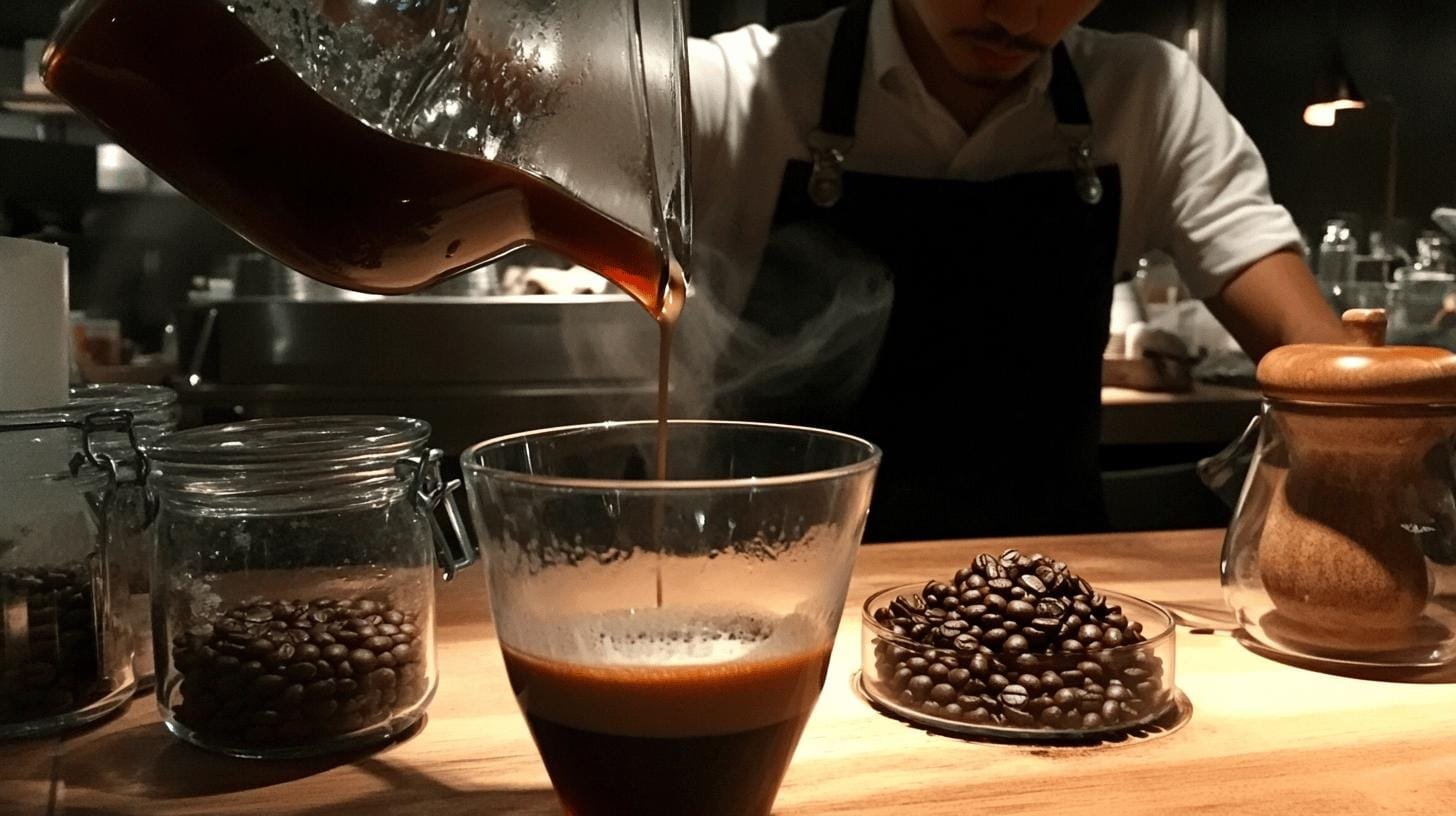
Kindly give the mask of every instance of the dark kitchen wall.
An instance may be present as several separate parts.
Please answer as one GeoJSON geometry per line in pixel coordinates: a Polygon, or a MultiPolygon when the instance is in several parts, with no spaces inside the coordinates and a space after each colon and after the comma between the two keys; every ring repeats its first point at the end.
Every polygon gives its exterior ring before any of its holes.
{"type": "Polygon", "coordinates": [[[1408,221],[1401,236],[1408,245],[1411,231],[1429,228],[1428,214],[1437,205],[1456,206],[1456,4],[1445,0],[1344,0],[1339,4],[1338,35],[1332,30],[1329,0],[1228,0],[1227,7],[1228,48],[1226,101],[1265,155],[1275,196],[1286,205],[1309,236],[1318,238],[1321,223],[1338,212],[1353,211],[1376,227],[1383,213],[1390,106],[1377,101],[1367,110],[1342,113],[1333,128],[1309,128],[1300,118],[1312,91],[1315,73],[1325,64],[1336,41],[1361,92],[1371,99],[1393,99],[1400,117],[1396,215],[1408,221]]]}

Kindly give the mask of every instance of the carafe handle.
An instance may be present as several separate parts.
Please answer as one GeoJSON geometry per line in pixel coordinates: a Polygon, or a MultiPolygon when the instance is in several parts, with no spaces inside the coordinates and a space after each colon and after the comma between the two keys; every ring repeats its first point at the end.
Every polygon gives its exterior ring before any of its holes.
{"type": "Polygon", "coordinates": [[[1223,501],[1231,509],[1236,507],[1255,454],[1260,433],[1267,409],[1266,404],[1236,440],[1219,452],[1198,462],[1197,472],[1203,484],[1223,501]]]}

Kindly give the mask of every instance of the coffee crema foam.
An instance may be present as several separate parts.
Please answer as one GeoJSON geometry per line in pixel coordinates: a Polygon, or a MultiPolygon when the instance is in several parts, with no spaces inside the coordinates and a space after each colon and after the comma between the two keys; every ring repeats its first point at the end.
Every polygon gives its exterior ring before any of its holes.
{"type": "Polygon", "coordinates": [[[504,638],[520,651],[548,659],[583,665],[616,666],[699,666],[775,657],[807,650],[830,638],[824,628],[802,615],[775,616],[765,612],[741,607],[716,606],[706,607],[624,610],[584,618],[571,627],[564,626],[546,631],[531,626],[514,636],[504,638]]]}
{"type": "Polygon", "coordinates": [[[574,631],[503,647],[509,679],[521,705],[529,714],[572,727],[627,736],[677,737],[725,734],[777,724],[806,713],[814,704],[824,679],[832,639],[821,626],[802,615],[772,618],[745,610],[697,608],[629,610],[582,620],[574,631]]]}

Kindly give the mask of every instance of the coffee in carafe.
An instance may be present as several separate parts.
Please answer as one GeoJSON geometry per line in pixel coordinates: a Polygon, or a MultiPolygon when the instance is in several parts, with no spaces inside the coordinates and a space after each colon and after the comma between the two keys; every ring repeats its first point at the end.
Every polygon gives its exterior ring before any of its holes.
{"type": "Polygon", "coordinates": [[[671,262],[660,243],[610,217],[552,181],[514,165],[413,143],[378,130],[320,95],[266,45],[244,19],[219,0],[97,0],[69,15],[45,61],[44,79],[51,90],[108,131],[127,150],[257,246],[308,276],[340,287],[385,294],[415,291],[528,244],[546,247],[610,279],[655,315],[663,310],[671,262]]]}

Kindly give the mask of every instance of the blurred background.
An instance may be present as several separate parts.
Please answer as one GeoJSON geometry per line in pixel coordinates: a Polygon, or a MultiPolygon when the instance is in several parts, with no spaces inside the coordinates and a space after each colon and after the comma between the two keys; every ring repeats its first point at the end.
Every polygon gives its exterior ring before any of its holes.
{"type": "MultiPolygon", "coordinates": [[[[583,355],[586,347],[655,349],[655,329],[635,305],[606,290],[602,281],[551,258],[526,255],[444,284],[425,295],[382,302],[316,285],[266,260],[44,92],[35,73],[41,48],[56,22],[63,0],[5,0],[0,5],[0,234],[52,241],[69,247],[73,317],[87,354],[86,378],[165,382],[180,390],[188,424],[238,417],[380,411],[420,416],[434,423],[443,446],[456,450],[482,435],[587,419],[650,415],[655,378],[653,353],[624,366],[620,355],[583,355]]],[[[1456,334],[1456,270],[1431,214],[1437,207],[1456,206],[1456,5],[1438,0],[1282,0],[1105,0],[1087,26],[1152,33],[1188,50],[1266,156],[1275,197],[1295,215],[1328,298],[1337,306],[1386,304],[1410,340],[1451,345],[1456,334]],[[1346,111],[1333,123],[1306,120],[1313,90],[1336,77],[1356,84],[1365,109],[1346,111]]],[[[1121,347],[1109,349],[1103,449],[1115,519],[1126,529],[1218,523],[1224,508],[1190,486],[1191,463],[1234,438],[1258,406],[1248,367],[1193,303],[1180,307],[1176,273],[1165,258],[1149,257],[1127,297],[1138,301],[1113,329],[1141,321],[1169,328],[1202,367],[1172,374],[1119,365],[1121,347]]],[[[756,21],[770,26],[820,15],[836,4],[827,0],[691,0],[691,31],[700,37],[756,21]]]]}

